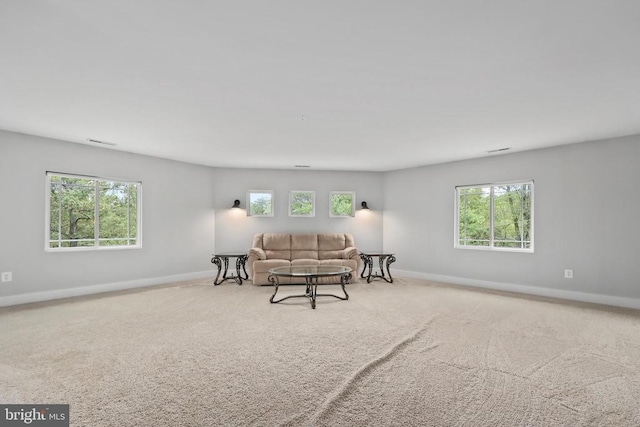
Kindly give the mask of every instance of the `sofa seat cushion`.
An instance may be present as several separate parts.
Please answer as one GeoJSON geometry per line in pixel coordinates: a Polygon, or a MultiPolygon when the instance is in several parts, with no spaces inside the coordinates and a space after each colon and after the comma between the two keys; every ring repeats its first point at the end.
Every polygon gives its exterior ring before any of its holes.
{"type": "Polygon", "coordinates": [[[268,273],[270,269],[278,267],[287,267],[291,265],[291,263],[289,260],[275,259],[267,259],[265,260],[259,260],[254,262],[253,267],[255,273],[268,273]]]}
{"type": "Polygon", "coordinates": [[[313,251],[307,250],[301,251],[292,250],[291,253],[291,260],[306,259],[311,259],[318,260],[318,251],[313,251]]]}
{"type": "Polygon", "coordinates": [[[319,264],[321,265],[342,266],[349,267],[354,271],[354,273],[357,268],[357,261],[353,260],[345,259],[327,259],[325,260],[319,260],[319,264]]]}
{"type": "Polygon", "coordinates": [[[294,266],[304,266],[309,265],[313,266],[316,265],[320,265],[320,261],[316,259],[303,258],[301,259],[294,259],[291,261],[291,265],[294,266]]]}
{"type": "MultiPolygon", "coordinates": [[[[258,260],[253,263],[252,268],[252,279],[255,284],[270,284],[268,279],[270,274],[269,271],[270,269],[278,267],[287,267],[291,265],[290,260],[274,259],[268,259],[264,260],[258,260]]],[[[285,277],[280,279],[280,283],[285,284],[290,283],[290,279],[285,277]]]]}

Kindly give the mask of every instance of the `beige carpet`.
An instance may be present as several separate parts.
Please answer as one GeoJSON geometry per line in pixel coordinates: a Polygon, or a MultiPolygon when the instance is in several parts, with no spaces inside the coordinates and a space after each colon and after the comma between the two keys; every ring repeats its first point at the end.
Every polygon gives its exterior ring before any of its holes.
{"type": "MultiPolygon", "coordinates": [[[[637,311],[609,309],[458,288],[411,279],[397,279],[395,283],[349,284],[350,301],[322,297],[313,311],[306,299],[294,299],[278,304],[268,304],[272,288],[226,283],[214,288],[204,280],[145,290],[27,306],[0,309],[0,403],[70,403],[72,426],[273,426],[278,425],[371,426],[640,426],[640,316],[637,311]]],[[[282,292],[301,291],[301,287],[283,287],[282,292]]]]}

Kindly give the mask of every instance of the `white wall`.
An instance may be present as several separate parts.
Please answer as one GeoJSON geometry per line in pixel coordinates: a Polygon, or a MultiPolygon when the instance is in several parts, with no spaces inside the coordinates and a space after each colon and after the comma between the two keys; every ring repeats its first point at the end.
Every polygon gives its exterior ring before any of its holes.
{"type": "Polygon", "coordinates": [[[637,224],[640,213],[640,200],[637,189],[640,178],[640,135],[629,137],[552,148],[391,172],[384,176],[384,249],[398,254],[395,268],[445,281],[621,305],[636,306],[640,303],[640,228],[637,224]],[[454,218],[454,187],[458,185],[520,180],[535,179],[535,254],[455,249],[453,248],[454,218]],[[574,269],[574,279],[564,279],[564,269],[574,269]],[[609,296],[613,298],[592,298],[582,293],[609,296]]]}
{"type": "Polygon", "coordinates": [[[635,188],[640,179],[640,135],[385,173],[227,169],[211,168],[32,136],[0,131],[0,271],[13,271],[14,281],[0,284],[0,305],[152,284],[212,274],[211,252],[246,251],[256,232],[352,232],[360,249],[375,250],[381,248],[396,253],[398,261],[391,267],[396,272],[445,281],[640,308],[639,216],[640,202],[635,188]],[[49,170],[143,181],[143,249],[131,250],[52,253],[44,252],[45,172],[49,170]],[[524,179],[535,179],[535,254],[453,249],[454,187],[460,185],[524,179]],[[275,218],[246,217],[246,212],[228,209],[237,198],[246,206],[245,193],[249,189],[270,189],[275,191],[275,218]],[[357,213],[355,218],[329,218],[327,197],[332,190],[355,190],[358,204],[365,199],[373,210],[357,213]],[[317,207],[315,218],[289,218],[287,212],[288,190],[315,190],[317,207]],[[572,281],[563,277],[565,267],[575,270],[572,281]],[[588,295],[607,296],[594,299],[588,295]]]}
{"type": "Polygon", "coordinates": [[[0,283],[0,305],[107,290],[154,284],[173,279],[201,276],[213,270],[210,260],[214,247],[214,171],[210,168],[66,142],[8,132],[0,131],[0,181],[2,188],[0,203],[0,271],[12,271],[13,282],[0,283]],[[141,249],[54,253],[44,251],[45,201],[45,174],[48,170],[61,172],[102,176],[119,179],[142,181],[142,225],[143,245],[141,249]],[[22,298],[6,298],[21,294],[22,298]]]}
{"type": "Polygon", "coordinates": [[[215,169],[215,178],[216,184],[214,202],[216,209],[216,252],[246,251],[251,245],[254,234],[268,232],[325,232],[350,233],[354,235],[356,245],[361,249],[375,250],[382,248],[382,206],[383,202],[382,187],[383,174],[375,172],[353,172],[240,169],[215,169]],[[235,199],[240,199],[242,208],[246,208],[246,190],[274,190],[274,217],[246,217],[246,209],[239,210],[230,209],[235,199]],[[290,190],[311,190],[316,192],[316,210],[315,217],[309,218],[288,217],[288,194],[290,190]],[[340,218],[329,218],[329,191],[356,191],[356,217],[340,218]],[[360,204],[364,199],[370,207],[370,211],[359,211],[360,204]]]}
{"type": "Polygon", "coordinates": [[[193,165],[107,149],[4,131],[0,131],[0,179],[3,197],[0,201],[0,271],[12,271],[14,281],[0,284],[0,305],[5,305],[149,285],[213,274],[214,267],[210,262],[212,252],[247,251],[256,232],[344,232],[353,234],[359,247],[374,250],[382,247],[382,173],[220,169],[193,165]],[[44,251],[45,171],[102,176],[117,179],[142,181],[142,249],[53,253],[44,251]],[[244,207],[247,189],[270,189],[275,191],[275,216],[271,218],[246,217],[246,212],[229,209],[235,199],[240,199],[244,207]],[[333,190],[355,191],[358,203],[365,199],[373,210],[367,212],[358,212],[354,218],[328,218],[328,193],[333,190]],[[316,190],[316,218],[292,218],[287,215],[288,190],[316,190]]]}

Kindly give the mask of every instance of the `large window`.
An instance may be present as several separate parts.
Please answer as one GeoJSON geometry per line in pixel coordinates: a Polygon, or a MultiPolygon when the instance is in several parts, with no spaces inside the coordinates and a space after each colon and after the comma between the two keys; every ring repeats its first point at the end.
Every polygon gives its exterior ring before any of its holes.
{"type": "Polygon", "coordinates": [[[533,252],[533,181],[478,185],[456,187],[456,214],[455,247],[462,248],[487,249],[533,252]]]}
{"type": "Polygon", "coordinates": [[[141,246],[140,231],[140,217],[141,183],[116,181],[102,178],[46,172],[47,185],[46,202],[47,211],[46,218],[46,250],[66,250],[128,248],[141,246]]]}

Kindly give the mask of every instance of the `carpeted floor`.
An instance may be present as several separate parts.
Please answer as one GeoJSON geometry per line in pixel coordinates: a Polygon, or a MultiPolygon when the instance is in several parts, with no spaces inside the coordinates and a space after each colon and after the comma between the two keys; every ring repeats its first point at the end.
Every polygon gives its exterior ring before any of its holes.
{"type": "MultiPolygon", "coordinates": [[[[306,299],[292,299],[279,304],[268,304],[273,288],[227,283],[214,287],[205,280],[149,289],[0,309],[0,403],[70,403],[73,426],[299,426],[640,426],[640,312],[621,310],[466,289],[400,277],[394,284],[379,282],[348,285],[349,301],[322,297],[313,311],[306,299]]],[[[282,292],[299,292],[301,287],[282,287],[282,292]]]]}

